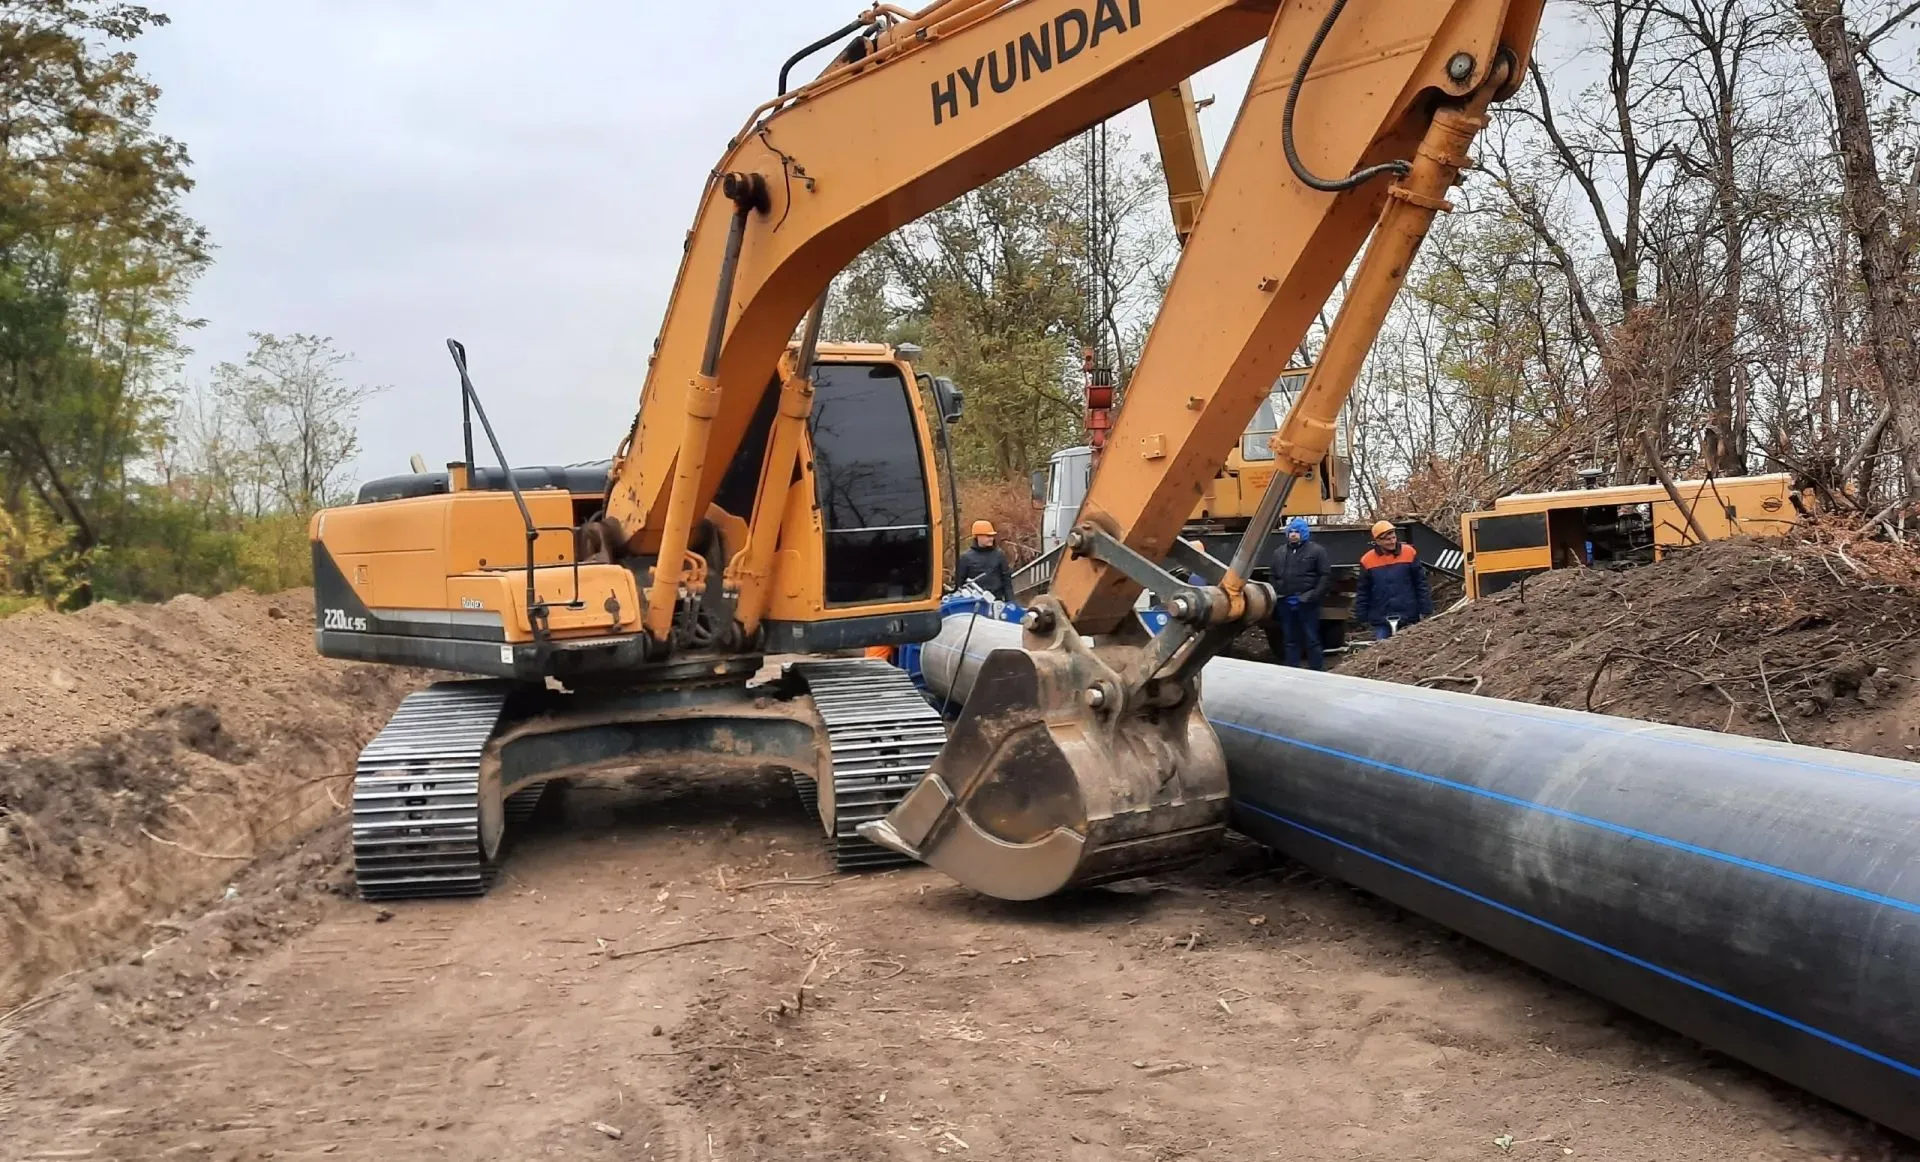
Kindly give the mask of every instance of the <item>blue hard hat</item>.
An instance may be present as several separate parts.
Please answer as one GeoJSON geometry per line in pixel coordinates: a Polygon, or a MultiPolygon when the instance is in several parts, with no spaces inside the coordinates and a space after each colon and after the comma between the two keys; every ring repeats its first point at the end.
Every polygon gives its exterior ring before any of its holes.
{"type": "Polygon", "coordinates": [[[1310,538],[1310,528],[1307,521],[1302,517],[1296,516],[1289,519],[1286,526],[1288,533],[1296,533],[1304,540],[1310,538]]]}

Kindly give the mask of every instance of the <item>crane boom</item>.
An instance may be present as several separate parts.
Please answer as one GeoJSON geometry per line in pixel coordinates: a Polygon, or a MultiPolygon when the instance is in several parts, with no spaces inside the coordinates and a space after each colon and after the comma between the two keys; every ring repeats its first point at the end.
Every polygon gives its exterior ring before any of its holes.
{"type": "Polygon", "coordinates": [[[1198,113],[1190,79],[1181,82],[1177,87],[1154,94],[1148,104],[1168,195],[1176,239],[1183,247],[1198,221],[1209,179],[1209,166],[1198,121],[1198,113]]]}

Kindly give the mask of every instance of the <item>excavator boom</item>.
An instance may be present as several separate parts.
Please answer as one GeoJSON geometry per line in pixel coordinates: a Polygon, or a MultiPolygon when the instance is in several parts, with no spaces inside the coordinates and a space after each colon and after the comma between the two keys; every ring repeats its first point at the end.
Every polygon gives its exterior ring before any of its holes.
{"type": "Polygon", "coordinates": [[[1198,111],[1190,80],[1183,80],[1176,88],[1158,93],[1149,99],[1148,104],[1163,172],[1176,239],[1183,247],[1197,225],[1209,178],[1209,166],[1198,122],[1198,111]]]}
{"type": "Polygon", "coordinates": [[[635,557],[655,564],[647,611],[648,634],[664,639],[685,553],[686,530],[711,502],[796,329],[841,268],[886,233],[1031,159],[1087,127],[1177,85],[1197,69],[1258,41],[1267,32],[1278,0],[981,0],[940,4],[910,21],[876,16],[876,31],[816,80],[756,110],[708,181],[649,370],[635,424],[613,467],[604,534],[615,558],[635,557]]]}

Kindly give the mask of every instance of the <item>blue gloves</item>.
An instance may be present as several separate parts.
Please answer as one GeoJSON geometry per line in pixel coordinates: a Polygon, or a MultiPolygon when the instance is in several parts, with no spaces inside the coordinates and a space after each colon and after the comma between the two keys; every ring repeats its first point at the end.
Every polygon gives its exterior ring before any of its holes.
{"type": "Polygon", "coordinates": [[[1288,595],[1285,599],[1286,603],[1289,608],[1296,608],[1300,606],[1301,602],[1299,595],[1288,595]]]}

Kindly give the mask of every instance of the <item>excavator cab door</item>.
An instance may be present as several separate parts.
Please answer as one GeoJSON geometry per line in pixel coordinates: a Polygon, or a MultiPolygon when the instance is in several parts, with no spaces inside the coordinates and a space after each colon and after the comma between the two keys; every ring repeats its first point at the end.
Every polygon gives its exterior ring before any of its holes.
{"type": "Polygon", "coordinates": [[[913,414],[913,394],[896,364],[847,362],[816,364],[813,377],[815,397],[809,428],[812,437],[815,495],[822,519],[825,602],[830,606],[906,600],[928,596],[933,584],[934,536],[926,459],[913,414]]]}

